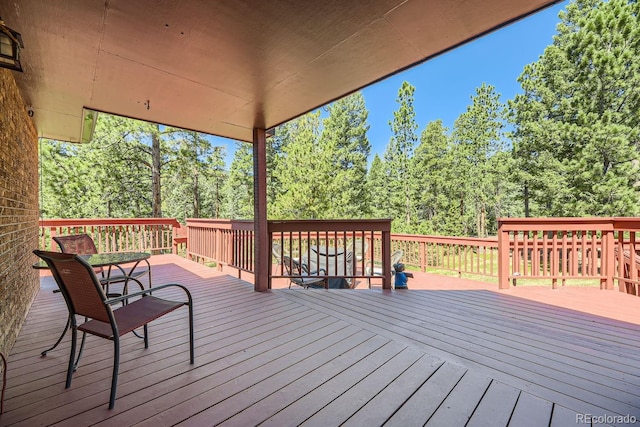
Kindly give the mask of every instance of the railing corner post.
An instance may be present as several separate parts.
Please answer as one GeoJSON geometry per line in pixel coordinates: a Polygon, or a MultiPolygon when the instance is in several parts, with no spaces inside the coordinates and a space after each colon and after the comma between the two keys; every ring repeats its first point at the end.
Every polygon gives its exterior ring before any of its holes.
{"type": "Polygon", "coordinates": [[[604,259],[602,260],[604,268],[605,284],[605,290],[614,290],[615,262],[615,256],[614,249],[615,251],[614,231],[604,231],[603,240],[605,243],[605,247],[603,251],[603,255],[604,259]]]}
{"type": "Polygon", "coordinates": [[[502,221],[499,221],[498,234],[498,279],[499,289],[509,289],[510,286],[509,281],[509,255],[510,251],[509,232],[505,230],[502,221]]]}

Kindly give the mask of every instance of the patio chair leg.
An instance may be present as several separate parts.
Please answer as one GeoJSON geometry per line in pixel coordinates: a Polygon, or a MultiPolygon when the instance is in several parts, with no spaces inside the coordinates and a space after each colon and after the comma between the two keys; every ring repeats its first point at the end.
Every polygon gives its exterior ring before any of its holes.
{"type": "Polygon", "coordinates": [[[69,316],[67,320],[65,327],[62,333],[54,345],[47,349],[41,352],[41,356],[46,356],[49,351],[51,351],[57,347],[62,340],[66,334],[67,331],[70,327],[70,323],[71,321],[69,316]]]}
{"type": "Polygon", "coordinates": [[[114,344],[114,361],[112,377],[111,391],[110,394],[109,409],[113,409],[115,405],[116,392],[117,386],[117,382],[119,366],[119,352],[120,348],[119,341],[119,337],[115,335],[113,340],[114,344]]]}
{"type": "Polygon", "coordinates": [[[190,364],[194,364],[194,329],[193,310],[193,306],[191,300],[191,296],[189,295],[190,300],[188,305],[189,315],[190,340],[190,364]]]}
{"type": "Polygon", "coordinates": [[[71,384],[72,376],[74,369],[75,363],[74,365],[75,358],[76,346],[77,334],[77,330],[73,324],[72,331],[72,336],[70,354],[66,381],[65,388],[70,388],[71,384]]]}
{"type": "Polygon", "coordinates": [[[74,373],[76,371],[79,365],[79,362],[82,355],[86,339],[86,333],[83,332],[82,336],[81,343],[77,358],[76,358],[73,369],[74,373]]]}
{"type": "Polygon", "coordinates": [[[143,327],[144,345],[146,350],[148,347],[148,327],[146,323],[143,327]]]}

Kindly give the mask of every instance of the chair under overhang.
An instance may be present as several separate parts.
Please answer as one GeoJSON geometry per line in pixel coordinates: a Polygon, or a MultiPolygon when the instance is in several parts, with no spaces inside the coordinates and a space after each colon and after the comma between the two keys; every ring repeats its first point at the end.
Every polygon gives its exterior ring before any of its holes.
{"type": "Polygon", "coordinates": [[[120,353],[120,337],[143,326],[145,348],[148,348],[148,323],[183,306],[187,305],[189,313],[190,364],[194,364],[193,304],[191,294],[184,286],[177,284],[164,284],[153,288],[108,299],[103,287],[92,266],[75,254],[71,254],[34,250],[35,254],[44,260],[50,268],[68,307],[72,333],[72,340],[65,389],[70,387],[73,373],[82,354],[86,333],[114,341],[114,357],[109,408],[113,408],[115,403],[120,353]],[[173,301],[150,295],[173,288],[184,291],[187,301],[173,301]],[[79,350],[78,359],[74,364],[78,330],[83,333],[82,343],[79,350]],[[85,322],[79,325],[75,316],[85,316],[85,322]],[[111,306],[125,302],[121,307],[114,310],[111,306]]]}

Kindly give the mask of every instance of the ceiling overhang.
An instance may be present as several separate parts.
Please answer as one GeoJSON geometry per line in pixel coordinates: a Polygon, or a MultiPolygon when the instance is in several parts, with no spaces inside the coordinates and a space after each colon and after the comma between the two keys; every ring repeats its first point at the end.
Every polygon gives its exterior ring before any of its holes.
{"type": "Polygon", "coordinates": [[[22,34],[25,47],[22,53],[23,72],[14,74],[25,101],[32,109],[39,136],[68,141],[80,141],[84,108],[116,114],[250,142],[253,128],[271,128],[311,110],[553,4],[559,0],[395,0],[337,1],[244,0],[224,1],[170,0],[0,0],[0,15],[6,24],[22,34]]]}

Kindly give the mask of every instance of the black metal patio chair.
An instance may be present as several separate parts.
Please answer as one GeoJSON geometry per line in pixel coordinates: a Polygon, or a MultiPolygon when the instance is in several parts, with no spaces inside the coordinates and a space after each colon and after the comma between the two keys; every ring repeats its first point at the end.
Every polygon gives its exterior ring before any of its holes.
{"type": "Polygon", "coordinates": [[[283,254],[282,258],[282,262],[290,281],[289,288],[290,290],[292,284],[294,283],[306,289],[310,287],[325,287],[325,283],[326,281],[324,277],[318,277],[325,275],[326,271],[323,269],[312,270],[310,271],[306,264],[302,264],[297,260],[283,254]]]}
{"type": "Polygon", "coordinates": [[[190,363],[194,363],[193,306],[191,294],[184,286],[177,284],[167,284],[114,298],[109,300],[92,266],[76,254],[71,254],[34,250],[33,252],[47,263],[55,279],[68,307],[72,333],[71,347],[65,389],[70,387],[73,373],[81,356],[87,333],[114,341],[114,358],[109,408],[113,408],[115,404],[120,352],[120,337],[142,326],[145,349],[148,348],[148,323],[185,305],[189,308],[189,319],[190,363]],[[172,288],[182,289],[188,301],[173,301],[159,298],[150,294],[172,288]],[[74,364],[78,331],[82,332],[83,336],[77,359],[74,364]],[[75,315],[85,316],[85,322],[79,325],[75,315]],[[129,303],[116,309],[111,307],[125,301],[129,303]],[[132,298],[140,298],[133,301],[128,301],[132,298]]]}

